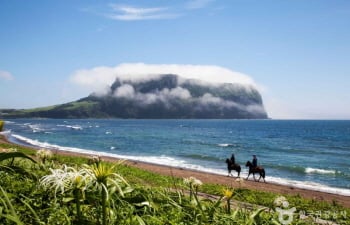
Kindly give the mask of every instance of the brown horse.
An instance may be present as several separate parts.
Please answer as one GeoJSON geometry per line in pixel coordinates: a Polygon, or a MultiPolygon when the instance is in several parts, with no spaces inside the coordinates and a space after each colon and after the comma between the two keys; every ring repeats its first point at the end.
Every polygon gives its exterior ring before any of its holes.
{"type": "Polygon", "coordinates": [[[249,167],[249,170],[248,175],[246,179],[247,181],[251,173],[252,175],[253,173],[254,181],[256,181],[255,177],[255,173],[259,173],[260,177],[259,176],[258,183],[262,177],[265,183],[266,182],[265,179],[265,172],[264,168],[260,166],[254,167],[253,168],[253,164],[249,161],[247,161],[246,166],[247,167],[249,167]]]}
{"type": "Polygon", "coordinates": [[[228,176],[231,176],[229,175],[233,176],[231,172],[233,170],[235,170],[238,174],[237,178],[238,177],[240,177],[241,168],[239,164],[233,164],[231,160],[227,158],[225,162],[226,162],[228,171],[228,176]]]}

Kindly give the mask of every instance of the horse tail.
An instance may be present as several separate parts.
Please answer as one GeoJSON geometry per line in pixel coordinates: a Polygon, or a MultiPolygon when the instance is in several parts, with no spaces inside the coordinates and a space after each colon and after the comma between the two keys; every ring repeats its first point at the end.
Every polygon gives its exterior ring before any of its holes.
{"type": "Polygon", "coordinates": [[[265,170],[263,168],[262,170],[261,173],[262,171],[261,175],[265,180],[265,170]]]}

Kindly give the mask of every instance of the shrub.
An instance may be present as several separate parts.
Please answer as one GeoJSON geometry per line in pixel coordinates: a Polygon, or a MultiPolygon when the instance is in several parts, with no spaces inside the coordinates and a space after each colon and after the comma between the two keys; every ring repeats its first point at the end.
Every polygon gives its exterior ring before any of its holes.
{"type": "Polygon", "coordinates": [[[5,122],[2,120],[0,120],[0,132],[4,130],[3,129],[5,122]]]}

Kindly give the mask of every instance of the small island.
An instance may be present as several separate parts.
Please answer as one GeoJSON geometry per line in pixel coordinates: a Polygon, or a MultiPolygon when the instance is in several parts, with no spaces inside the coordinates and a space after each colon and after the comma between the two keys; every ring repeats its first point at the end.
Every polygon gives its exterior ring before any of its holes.
{"type": "Polygon", "coordinates": [[[256,88],[250,85],[246,85],[235,83],[211,83],[198,80],[183,78],[177,75],[169,74],[164,74],[151,79],[134,81],[130,80],[121,80],[118,77],[105,94],[93,93],[88,96],[77,101],[64,104],[40,108],[16,110],[12,109],[6,109],[0,110],[0,116],[4,118],[123,118],[127,119],[131,118],[140,119],[267,119],[268,117],[263,105],[262,97],[256,88]]]}

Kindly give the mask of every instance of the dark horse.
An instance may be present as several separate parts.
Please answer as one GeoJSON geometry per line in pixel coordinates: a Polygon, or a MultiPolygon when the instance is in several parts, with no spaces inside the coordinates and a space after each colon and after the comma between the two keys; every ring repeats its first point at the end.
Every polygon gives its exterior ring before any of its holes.
{"type": "Polygon", "coordinates": [[[226,162],[228,171],[228,177],[229,175],[233,176],[231,172],[233,170],[234,170],[238,173],[238,177],[240,177],[241,168],[239,164],[233,164],[231,160],[227,158],[225,162],[226,162]]]}
{"type": "Polygon", "coordinates": [[[266,182],[265,179],[265,172],[264,168],[260,166],[254,167],[253,168],[253,164],[249,161],[247,161],[246,166],[247,167],[249,167],[249,172],[247,177],[246,180],[248,180],[248,176],[249,178],[250,174],[253,174],[254,180],[255,181],[256,181],[255,177],[255,173],[259,173],[260,176],[258,180],[259,182],[262,177],[265,183],[266,182]]]}

